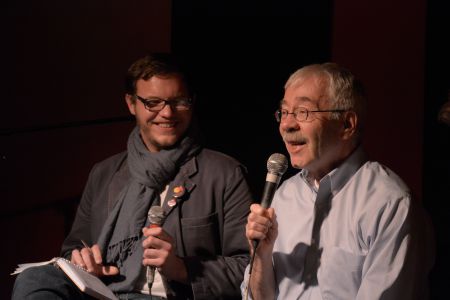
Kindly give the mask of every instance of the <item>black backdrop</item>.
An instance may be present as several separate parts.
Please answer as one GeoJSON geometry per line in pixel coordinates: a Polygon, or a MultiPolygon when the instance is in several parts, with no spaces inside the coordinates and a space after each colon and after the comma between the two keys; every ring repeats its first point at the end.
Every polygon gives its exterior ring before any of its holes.
{"type": "MultiPolygon", "coordinates": [[[[173,5],[172,26],[172,51],[188,60],[199,91],[197,109],[205,143],[208,147],[224,152],[237,158],[247,166],[250,175],[249,182],[257,199],[261,193],[265,178],[267,158],[274,152],[287,153],[280,139],[274,113],[283,95],[283,86],[289,75],[298,68],[306,64],[329,61],[331,56],[332,10],[331,1],[293,1],[283,0],[276,3],[256,1],[205,1],[201,4],[180,0],[174,0],[173,5]]],[[[295,171],[291,168],[283,178],[288,177],[295,171]]]]}
{"type": "Polygon", "coordinates": [[[450,126],[437,121],[437,117],[439,110],[446,101],[450,101],[450,46],[448,42],[450,34],[450,7],[448,1],[429,0],[427,17],[426,62],[424,112],[424,171],[423,175],[424,193],[424,205],[430,213],[434,226],[436,236],[437,256],[431,279],[431,285],[432,299],[447,299],[450,282],[449,272],[450,264],[449,250],[450,246],[450,138],[450,126]]]}
{"type": "MultiPolygon", "coordinates": [[[[128,115],[121,100],[122,94],[121,80],[127,65],[145,50],[171,51],[188,58],[198,86],[198,109],[200,125],[206,146],[234,156],[248,167],[250,183],[257,199],[261,193],[266,171],[265,162],[272,152],[286,152],[279,138],[273,113],[283,93],[283,84],[291,72],[304,64],[327,61],[332,55],[333,1],[221,1],[192,1],[174,0],[167,18],[165,1],[93,1],[82,1],[68,4],[56,0],[43,2],[6,0],[2,3],[1,20],[3,67],[1,74],[2,91],[0,129],[0,227],[4,229],[1,256],[2,287],[0,298],[8,299],[12,280],[8,274],[17,263],[42,260],[56,254],[71,218],[74,204],[82,189],[92,164],[123,148],[131,123],[112,122],[86,127],[82,122],[128,115]],[[32,135],[22,128],[37,130],[32,135]],[[73,126],[56,128],[62,123],[73,126]]],[[[436,232],[438,257],[432,276],[432,299],[445,299],[450,282],[448,257],[450,214],[448,209],[450,174],[450,127],[436,122],[437,111],[446,100],[450,85],[448,40],[450,24],[448,4],[438,0],[428,0],[424,113],[423,202],[431,214],[436,232]]],[[[284,179],[294,173],[292,167],[284,179]]]]}

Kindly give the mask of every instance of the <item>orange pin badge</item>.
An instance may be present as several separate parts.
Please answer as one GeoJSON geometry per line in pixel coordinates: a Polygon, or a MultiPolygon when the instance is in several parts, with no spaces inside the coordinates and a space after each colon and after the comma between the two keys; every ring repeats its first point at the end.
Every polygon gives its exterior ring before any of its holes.
{"type": "Polygon", "coordinates": [[[175,188],[174,186],[173,193],[173,197],[176,198],[181,198],[185,193],[185,188],[182,186],[176,186],[175,188]]]}

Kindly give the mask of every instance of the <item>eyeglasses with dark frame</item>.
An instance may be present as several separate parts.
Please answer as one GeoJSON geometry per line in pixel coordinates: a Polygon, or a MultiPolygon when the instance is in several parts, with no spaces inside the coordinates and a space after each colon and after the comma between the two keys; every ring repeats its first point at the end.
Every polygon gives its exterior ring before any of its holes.
{"type": "Polygon", "coordinates": [[[162,110],[166,105],[170,105],[171,108],[177,111],[185,111],[190,110],[193,102],[191,98],[187,97],[181,97],[168,100],[160,99],[162,98],[153,97],[145,99],[137,95],[134,96],[142,102],[145,108],[149,111],[154,112],[158,112],[162,110]]]}
{"type": "Polygon", "coordinates": [[[281,122],[281,120],[286,118],[289,114],[292,114],[297,121],[302,122],[307,120],[309,116],[310,113],[331,112],[336,112],[340,113],[348,111],[348,110],[341,109],[327,110],[308,110],[307,108],[301,107],[296,107],[293,112],[289,112],[288,110],[284,109],[278,109],[275,113],[275,118],[277,122],[281,122]]]}

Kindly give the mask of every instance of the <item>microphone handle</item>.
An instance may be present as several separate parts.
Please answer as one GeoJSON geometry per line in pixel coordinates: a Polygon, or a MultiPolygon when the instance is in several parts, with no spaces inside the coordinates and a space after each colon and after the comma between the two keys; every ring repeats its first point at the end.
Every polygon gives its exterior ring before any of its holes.
{"type": "MultiPolygon", "coordinates": [[[[150,294],[154,280],[156,267],[152,266],[147,266],[146,275],[147,280],[147,284],[150,294]]],[[[157,223],[150,223],[148,226],[148,228],[152,228],[161,227],[161,224],[157,223]]]]}
{"type": "Polygon", "coordinates": [[[262,196],[261,205],[264,208],[269,208],[273,199],[273,197],[278,185],[278,182],[276,182],[266,181],[266,184],[265,184],[262,196]]]}
{"type": "Polygon", "coordinates": [[[156,268],[151,266],[147,266],[147,270],[146,274],[147,280],[147,284],[150,294],[151,292],[152,286],[154,281],[155,271],[156,268]]]}
{"type": "Polygon", "coordinates": [[[259,244],[260,240],[254,239],[256,240],[252,240],[253,251],[257,251],[256,250],[259,244]]]}
{"type": "MultiPolygon", "coordinates": [[[[261,203],[262,208],[269,208],[273,199],[274,195],[279,183],[280,179],[281,176],[277,176],[273,174],[269,173],[268,172],[266,180],[266,184],[264,186],[261,203]]],[[[252,245],[255,252],[257,250],[256,249],[259,244],[259,240],[252,240],[252,245]]]]}

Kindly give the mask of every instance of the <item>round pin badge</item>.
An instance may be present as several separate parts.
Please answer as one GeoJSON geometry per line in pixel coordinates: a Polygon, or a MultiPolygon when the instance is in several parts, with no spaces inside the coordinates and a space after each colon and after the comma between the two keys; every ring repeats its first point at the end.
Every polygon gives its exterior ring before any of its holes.
{"type": "Polygon", "coordinates": [[[185,193],[185,188],[182,186],[176,186],[175,188],[174,186],[173,193],[173,197],[178,198],[182,197],[185,193]]]}
{"type": "Polygon", "coordinates": [[[168,204],[169,207],[172,207],[176,205],[177,204],[176,199],[172,199],[170,200],[169,200],[167,204],[168,204]]]}

